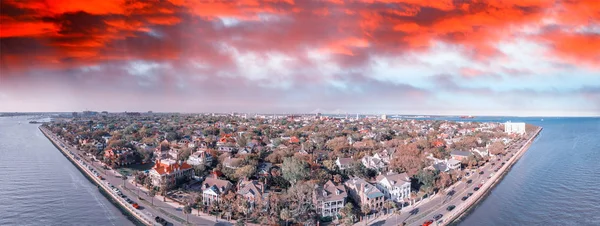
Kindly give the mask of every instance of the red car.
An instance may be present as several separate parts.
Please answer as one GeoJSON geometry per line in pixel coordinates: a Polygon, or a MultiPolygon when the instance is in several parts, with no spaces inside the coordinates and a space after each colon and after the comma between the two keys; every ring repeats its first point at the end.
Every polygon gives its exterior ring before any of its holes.
{"type": "Polygon", "coordinates": [[[430,226],[433,222],[433,220],[427,220],[429,221],[425,221],[422,226],[430,226]]]}

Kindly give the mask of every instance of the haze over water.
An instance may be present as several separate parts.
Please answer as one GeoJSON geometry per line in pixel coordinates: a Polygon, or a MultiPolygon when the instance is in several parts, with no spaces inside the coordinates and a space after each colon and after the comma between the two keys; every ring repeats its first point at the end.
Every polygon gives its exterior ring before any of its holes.
{"type": "Polygon", "coordinates": [[[29,124],[25,117],[12,118],[0,117],[0,225],[122,225],[134,225],[123,214],[100,193],[96,186],[87,180],[75,166],[66,159],[43,135],[38,129],[39,125],[29,124]],[[23,124],[18,124],[19,120],[23,124]]]}

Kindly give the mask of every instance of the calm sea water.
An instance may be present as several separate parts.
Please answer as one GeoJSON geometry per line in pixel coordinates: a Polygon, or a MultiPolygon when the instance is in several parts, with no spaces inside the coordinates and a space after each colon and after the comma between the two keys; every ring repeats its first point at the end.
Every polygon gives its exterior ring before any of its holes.
{"type": "Polygon", "coordinates": [[[542,126],[543,130],[531,147],[513,167],[503,180],[491,191],[490,195],[475,208],[459,225],[593,225],[600,226],[600,118],[542,118],[512,118],[484,117],[473,119],[479,121],[489,121],[504,122],[508,120],[515,122],[522,122],[542,126]]]}
{"type": "Polygon", "coordinates": [[[98,189],[81,174],[43,135],[37,128],[38,125],[28,124],[25,117],[13,118],[0,117],[0,225],[120,225],[134,225],[123,214],[100,193],[98,189]],[[18,124],[20,120],[22,124],[18,124]]]}

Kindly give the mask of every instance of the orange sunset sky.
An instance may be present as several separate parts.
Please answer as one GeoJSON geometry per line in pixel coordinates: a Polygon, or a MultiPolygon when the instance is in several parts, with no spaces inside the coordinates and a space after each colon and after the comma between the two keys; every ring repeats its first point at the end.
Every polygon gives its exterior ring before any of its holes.
{"type": "Polygon", "coordinates": [[[227,111],[290,113],[325,109],[356,113],[457,114],[486,115],[600,115],[600,1],[594,0],[431,0],[241,0],[237,1],[215,0],[150,0],[146,1],[96,0],[55,0],[23,1],[1,0],[0,7],[0,111],[79,111],[83,110],[197,112],[227,111]]]}

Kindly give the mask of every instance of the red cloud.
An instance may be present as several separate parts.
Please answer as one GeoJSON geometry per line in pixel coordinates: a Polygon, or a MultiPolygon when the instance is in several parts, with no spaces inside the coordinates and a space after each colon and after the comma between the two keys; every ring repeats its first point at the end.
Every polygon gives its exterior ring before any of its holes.
{"type": "Polygon", "coordinates": [[[460,1],[444,0],[435,1],[407,0],[300,1],[248,0],[241,1],[227,0],[198,1],[182,0],[156,1],[95,0],[40,0],[36,1],[2,1],[0,33],[2,68],[16,69],[36,63],[42,66],[72,67],[108,61],[130,59],[172,60],[195,59],[219,66],[230,65],[231,54],[223,50],[225,45],[241,51],[267,52],[277,51],[302,60],[308,50],[323,50],[339,55],[336,59],[340,64],[351,63],[357,65],[368,62],[369,55],[399,55],[416,51],[427,51],[436,41],[457,46],[474,60],[487,61],[503,54],[496,48],[498,42],[511,41],[522,27],[540,27],[543,19],[549,20],[567,29],[559,32],[543,32],[534,39],[547,43],[553,56],[574,64],[583,63],[598,65],[599,38],[597,33],[577,31],[583,27],[599,26],[600,4],[597,0],[573,1],[521,0],[487,1],[473,0],[460,1]],[[240,24],[229,26],[217,26],[220,18],[235,18],[240,24]],[[20,47],[7,45],[29,45],[20,47]]]}

